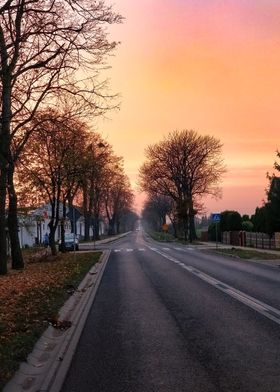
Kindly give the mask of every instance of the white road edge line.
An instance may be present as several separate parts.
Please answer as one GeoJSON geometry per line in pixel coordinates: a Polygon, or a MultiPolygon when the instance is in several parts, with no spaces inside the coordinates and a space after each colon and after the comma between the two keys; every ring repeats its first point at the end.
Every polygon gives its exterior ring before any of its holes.
{"type": "Polygon", "coordinates": [[[147,245],[148,248],[164,257],[165,258],[173,262],[199,278],[235,299],[249,307],[280,325],[280,310],[277,309],[253,297],[218,280],[192,266],[188,266],[172,257],[166,254],[155,248],[153,248],[147,245]]]}

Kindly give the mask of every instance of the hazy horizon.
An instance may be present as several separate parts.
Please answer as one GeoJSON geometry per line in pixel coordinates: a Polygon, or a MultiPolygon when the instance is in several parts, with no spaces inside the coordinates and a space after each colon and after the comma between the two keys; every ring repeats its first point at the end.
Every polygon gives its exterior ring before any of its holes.
{"type": "MultiPolygon", "coordinates": [[[[144,150],[150,144],[157,142],[174,129],[193,129],[199,133],[212,135],[220,139],[223,144],[223,154],[227,170],[222,183],[223,197],[219,202],[207,197],[205,203],[208,213],[228,209],[235,209],[242,213],[252,214],[265,197],[265,189],[268,184],[266,172],[272,173],[278,145],[278,131],[280,123],[277,107],[280,99],[280,75],[278,71],[280,52],[280,3],[271,0],[267,1],[238,0],[225,2],[216,0],[198,1],[145,0],[140,3],[127,0],[119,0],[113,7],[126,18],[123,24],[112,27],[111,38],[121,43],[114,56],[108,59],[113,68],[106,73],[111,79],[111,91],[121,93],[121,110],[108,115],[111,120],[99,120],[97,129],[113,146],[116,153],[124,157],[126,170],[135,189],[138,170],[144,159],[144,150]]],[[[136,200],[139,211],[143,195],[138,195],[136,200]]]]}

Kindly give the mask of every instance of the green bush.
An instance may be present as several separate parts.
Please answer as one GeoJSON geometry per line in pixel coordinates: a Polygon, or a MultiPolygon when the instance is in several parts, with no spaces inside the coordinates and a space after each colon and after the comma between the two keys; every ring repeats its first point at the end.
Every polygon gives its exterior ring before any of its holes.
{"type": "Polygon", "coordinates": [[[217,230],[216,227],[216,223],[211,223],[208,228],[208,239],[211,241],[221,241],[221,234],[220,223],[217,223],[217,230]],[[218,238],[216,239],[216,232],[218,238]]]}
{"type": "Polygon", "coordinates": [[[242,230],[249,232],[252,232],[254,227],[253,223],[250,221],[243,221],[242,224],[242,230]]]}

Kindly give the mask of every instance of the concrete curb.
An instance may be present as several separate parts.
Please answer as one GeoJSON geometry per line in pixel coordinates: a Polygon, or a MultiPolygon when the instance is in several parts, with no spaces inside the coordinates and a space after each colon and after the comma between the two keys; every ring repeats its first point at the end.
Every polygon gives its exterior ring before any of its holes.
{"type": "Polygon", "coordinates": [[[82,332],[89,312],[95,297],[110,255],[110,251],[104,251],[99,263],[95,264],[87,274],[75,292],[66,302],[59,312],[59,320],[66,320],[72,323],[70,328],[65,330],[59,330],[50,325],[46,330],[36,344],[32,352],[28,357],[26,362],[21,364],[19,369],[11,380],[4,387],[3,392],[21,392],[25,391],[32,392],[59,392],[64,381],[77,345],[82,332]]]}
{"type": "Polygon", "coordinates": [[[123,233],[119,235],[108,238],[106,238],[102,240],[86,242],[81,242],[80,245],[81,251],[83,247],[88,247],[88,246],[92,247],[94,244],[97,248],[98,245],[101,245],[113,242],[118,240],[126,236],[132,232],[131,231],[124,233],[123,233]]]}
{"type": "Polygon", "coordinates": [[[97,245],[100,244],[104,244],[108,243],[113,242],[126,236],[132,232],[130,231],[125,233],[106,239],[97,241],[96,243],[97,245]]]}

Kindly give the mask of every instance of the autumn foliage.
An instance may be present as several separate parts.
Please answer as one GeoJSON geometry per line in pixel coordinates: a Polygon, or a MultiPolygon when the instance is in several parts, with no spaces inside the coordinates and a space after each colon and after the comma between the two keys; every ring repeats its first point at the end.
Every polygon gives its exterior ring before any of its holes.
{"type": "Polygon", "coordinates": [[[103,1],[77,0],[4,0],[0,6],[0,104],[1,108],[0,127],[0,274],[7,273],[7,254],[6,227],[8,226],[11,248],[12,264],[13,268],[23,268],[24,264],[21,252],[17,224],[17,194],[14,184],[15,167],[31,136],[36,130],[33,125],[35,117],[39,110],[44,110],[51,105],[60,106],[66,94],[80,109],[81,114],[93,117],[104,114],[107,110],[117,106],[112,100],[113,96],[107,93],[107,82],[100,80],[99,75],[108,55],[115,49],[117,42],[109,40],[106,25],[121,23],[122,17],[103,1]],[[6,208],[8,204],[8,219],[6,219],[6,208]]]}
{"type": "Polygon", "coordinates": [[[20,362],[24,361],[31,350],[36,341],[47,327],[55,318],[60,308],[72,292],[69,291],[69,287],[73,288],[77,287],[80,281],[93,264],[99,260],[100,253],[77,254],[75,260],[72,254],[58,255],[55,259],[45,262],[27,263],[25,270],[13,271],[5,276],[0,276],[0,361],[1,365],[0,370],[0,390],[2,390],[3,385],[13,374],[17,368],[20,362]]]}
{"type": "Polygon", "coordinates": [[[93,236],[95,240],[99,239],[99,223],[102,216],[107,217],[109,228],[109,234],[119,233],[120,220],[124,212],[132,208],[133,194],[128,177],[124,174],[123,159],[115,155],[111,145],[99,134],[91,130],[78,116],[74,117],[69,115],[68,106],[59,110],[49,109],[38,113],[33,122],[36,129],[31,136],[29,142],[17,163],[17,184],[20,203],[25,206],[29,203],[34,206],[45,203],[49,203],[51,207],[51,213],[49,226],[50,232],[50,244],[53,254],[56,254],[55,233],[59,224],[61,228],[61,238],[63,242],[64,236],[63,224],[66,219],[66,207],[73,206],[73,202],[82,208],[85,220],[85,240],[90,240],[90,228],[93,228],[93,236]],[[64,207],[61,215],[61,205],[64,207]]]}

